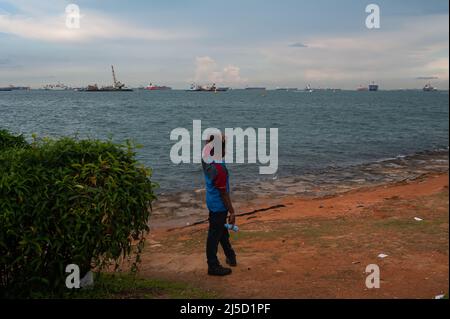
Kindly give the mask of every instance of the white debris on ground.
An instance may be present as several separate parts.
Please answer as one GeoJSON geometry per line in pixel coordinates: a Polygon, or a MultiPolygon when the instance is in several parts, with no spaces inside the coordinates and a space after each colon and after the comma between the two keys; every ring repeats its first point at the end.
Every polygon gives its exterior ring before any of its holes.
{"type": "Polygon", "coordinates": [[[94,285],[94,278],[93,273],[92,271],[88,271],[84,277],[80,280],[80,287],[83,288],[92,288],[94,285]]]}

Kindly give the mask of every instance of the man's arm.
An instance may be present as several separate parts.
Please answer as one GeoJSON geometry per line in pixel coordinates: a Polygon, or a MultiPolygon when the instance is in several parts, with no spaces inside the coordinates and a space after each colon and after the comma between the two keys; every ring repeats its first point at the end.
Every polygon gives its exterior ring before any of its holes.
{"type": "Polygon", "coordinates": [[[231,202],[231,199],[229,194],[226,190],[222,190],[221,188],[220,193],[221,197],[224,203],[230,214],[229,216],[229,220],[228,223],[234,225],[235,223],[235,212],[231,202]]]}
{"type": "Polygon", "coordinates": [[[215,170],[214,181],[215,186],[219,191],[223,202],[225,206],[230,214],[228,223],[235,225],[235,214],[234,210],[227,187],[227,172],[220,165],[216,165],[214,166],[215,170]]]}

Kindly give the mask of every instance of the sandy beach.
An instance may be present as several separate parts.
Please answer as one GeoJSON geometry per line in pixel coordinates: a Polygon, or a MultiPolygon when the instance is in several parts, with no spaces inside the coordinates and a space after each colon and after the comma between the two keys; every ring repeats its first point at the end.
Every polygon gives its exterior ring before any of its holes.
{"type": "MultiPolygon", "coordinates": [[[[233,270],[233,274],[226,278],[212,278],[207,276],[204,248],[206,238],[207,224],[179,227],[181,223],[165,223],[159,218],[148,237],[139,276],[180,281],[212,292],[224,298],[433,298],[437,295],[448,293],[449,255],[449,206],[448,172],[427,173],[399,181],[362,185],[328,195],[311,196],[289,195],[282,197],[270,196],[251,202],[239,202],[239,213],[260,209],[265,210],[237,218],[241,231],[230,236],[238,255],[238,267],[233,270]],[[365,287],[366,266],[370,264],[376,264],[380,267],[381,289],[369,289],[365,287]],[[378,254],[386,254],[386,258],[379,258],[378,254]],[[276,204],[276,209],[266,209],[276,204]]],[[[219,258],[224,264],[224,256],[220,250],[219,258]]]]}

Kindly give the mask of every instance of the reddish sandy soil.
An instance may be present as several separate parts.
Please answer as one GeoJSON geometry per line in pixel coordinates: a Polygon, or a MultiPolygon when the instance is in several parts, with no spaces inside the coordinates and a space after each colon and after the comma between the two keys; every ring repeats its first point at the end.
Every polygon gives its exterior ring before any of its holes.
{"type": "MultiPolygon", "coordinates": [[[[232,242],[238,255],[238,267],[234,268],[231,276],[220,278],[208,276],[204,252],[207,224],[171,231],[159,228],[149,235],[140,272],[141,276],[181,281],[215,293],[223,298],[432,298],[439,294],[448,293],[449,281],[449,229],[448,174],[423,177],[417,180],[379,187],[360,189],[332,197],[316,199],[307,199],[294,197],[280,199],[279,203],[286,207],[237,218],[242,231],[232,234],[232,242]],[[365,285],[366,274],[365,269],[368,264],[376,264],[380,267],[381,279],[381,289],[367,289],[365,285]],[[377,257],[381,252],[389,256],[383,259],[377,257]],[[417,216],[423,221],[415,221],[417,216]]],[[[223,253],[220,249],[219,259],[224,262],[223,253]]]]}

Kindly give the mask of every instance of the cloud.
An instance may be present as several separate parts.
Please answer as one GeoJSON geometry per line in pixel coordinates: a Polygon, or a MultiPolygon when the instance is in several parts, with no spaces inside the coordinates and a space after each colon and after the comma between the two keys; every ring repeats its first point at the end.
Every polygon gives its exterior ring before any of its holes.
{"type": "Polygon", "coordinates": [[[289,45],[289,47],[298,48],[305,48],[309,47],[307,45],[300,42],[295,42],[297,43],[293,43],[289,45]]]}
{"type": "Polygon", "coordinates": [[[233,65],[228,65],[222,68],[219,67],[215,60],[208,56],[196,57],[196,62],[195,81],[200,83],[207,82],[238,85],[237,84],[247,83],[247,79],[241,77],[240,72],[240,67],[233,65]]]}
{"type": "Polygon", "coordinates": [[[211,57],[207,56],[202,56],[204,57],[197,57],[196,59],[196,63],[195,80],[198,81],[210,80],[211,75],[214,73],[217,68],[218,67],[216,63],[211,57]]]}
{"type": "Polygon", "coordinates": [[[370,81],[379,81],[383,87],[393,86],[400,87],[413,87],[417,85],[416,74],[424,74],[434,77],[438,77],[442,86],[448,85],[449,60],[448,55],[448,15],[435,15],[414,18],[414,25],[407,19],[403,21],[396,21],[397,25],[375,31],[367,30],[333,36],[332,34],[312,36],[307,38],[308,50],[293,50],[282,45],[283,42],[277,42],[261,49],[260,53],[264,56],[264,62],[270,66],[270,71],[265,73],[270,75],[273,82],[284,82],[284,86],[289,84],[316,83],[320,85],[336,85],[351,88],[370,81]]]}
{"type": "Polygon", "coordinates": [[[0,13],[0,33],[5,33],[10,34],[24,38],[52,42],[75,42],[90,41],[98,39],[127,39],[150,40],[171,40],[197,37],[198,33],[184,31],[156,29],[140,27],[125,23],[117,19],[110,17],[91,11],[82,11],[79,29],[71,29],[66,27],[66,18],[65,14],[53,16],[35,16],[15,14],[5,14],[0,13]]]}
{"type": "Polygon", "coordinates": [[[447,53],[447,57],[443,58],[434,59],[430,60],[431,61],[424,66],[424,67],[429,73],[433,74],[434,77],[448,80],[449,69],[449,65],[448,50],[447,53]]]}

